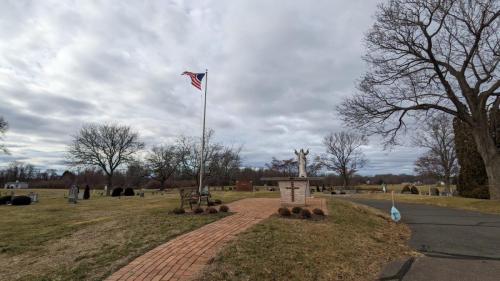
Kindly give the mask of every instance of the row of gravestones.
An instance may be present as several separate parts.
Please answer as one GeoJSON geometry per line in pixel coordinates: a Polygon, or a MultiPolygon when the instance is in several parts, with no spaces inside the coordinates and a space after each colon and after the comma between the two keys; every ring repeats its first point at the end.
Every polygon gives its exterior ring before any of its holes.
{"type": "Polygon", "coordinates": [[[0,192],[0,205],[4,204],[11,205],[28,205],[33,203],[37,203],[39,201],[39,197],[38,193],[32,192],[31,192],[27,195],[15,195],[14,191],[12,191],[7,195],[2,195],[0,192]]]}
{"type": "MultiPolygon", "coordinates": [[[[86,187],[84,192],[82,193],[76,185],[72,185],[69,190],[68,195],[68,202],[76,204],[79,200],[85,200],[90,199],[90,189],[88,185],[86,187]]],[[[142,189],[141,191],[134,194],[140,197],[144,197],[145,193],[142,189]]],[[[123,191],[123,189],[119,188],[121,190],[119,195],[112,195],[118,197],[122,195],[123,191]]],[[[101,192],[100,195],[103,196],[105,192],[101,192]]],[[[160,192],[152,192],[153,195],[160,192]]],[[[105,191],[108,190],[106,186],[105,191]]],[[[161,195],[165,193],[161,192],[161,195]]]]}

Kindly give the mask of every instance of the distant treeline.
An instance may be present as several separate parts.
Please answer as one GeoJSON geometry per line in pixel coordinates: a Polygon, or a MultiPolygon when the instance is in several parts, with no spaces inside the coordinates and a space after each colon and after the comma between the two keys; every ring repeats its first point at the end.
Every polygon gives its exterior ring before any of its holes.
{"type": "MultiPolygon", "coordinates": [[[[86,169],[58,174],[56,170],[50,169],[43,171],[36,169],[34,165],[17,163],[13,163],[5,169],[0,170],[0,182],[3,186],[7,182],[12,182],[17,180],[23,182],[28,182],[31,188],[68,188],[74,179],[77,185],[82,186],[88,185],[92,188],[101,189],[106,185],[106,177],[101,170],[95,169],[86,169]]],[[[252,180],[254,185],[262,186],[265,185],[275,185],[277,182],[270,182],[262,181],[261,178],[268,177],[295,176],[296,171],[287,167],[279,169],[269,164],[264,168],[248,168],[232,169],[230,172],[223,176],[211,174],[207,174],[206,179],[206,184],[213,186],[227,186],[234,185],[237,180],[252,180]]],[[[129,165],[126,170],[120,171],[115,175],[114,186],[157,189],[161,187],[161,183],[156,179],[153,174],[147,171],[147,166],[134,165],[129,165]]],[[[402,174],[398,175],[390,174],[380,174],[382,175],[366,176],[354,175],[352,179],[352,185],[366,184],[381,185],[382,183],[391,184],[398,184],[408,182],[420,182],[430,184],[436,183],[436,179],[432,179],[428,177],[402,174]]],[[[165,184],[165,188],[171,188],[185,186],[195,186],[197,182],[193,175],[183,175],[180,171],[168,179],[165,184]]],[[[313,185],[340,186],[344,183],[341,177],[333,174],[326,175],[318,171],[314,171],[308,170],[310,176],[323,176],[324,180],[312,182],[313,185]]]]}

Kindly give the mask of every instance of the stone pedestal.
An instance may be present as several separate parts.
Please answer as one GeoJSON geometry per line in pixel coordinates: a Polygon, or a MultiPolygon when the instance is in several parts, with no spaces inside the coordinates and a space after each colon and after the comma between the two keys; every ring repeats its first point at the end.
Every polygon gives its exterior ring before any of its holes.
{"type": "Polygon", "coordinates": [[[278,185],[280,190],[281,198],[281,205],[298,206],[305,206],[308,197],[310,197],[309,182],[307,179],[294,178],[296,179],[278,180],[278,185]]]}

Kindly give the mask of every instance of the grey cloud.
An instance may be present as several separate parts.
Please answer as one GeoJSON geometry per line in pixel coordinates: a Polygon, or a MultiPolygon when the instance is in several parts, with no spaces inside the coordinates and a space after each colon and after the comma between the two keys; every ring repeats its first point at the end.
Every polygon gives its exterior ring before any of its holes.
{"type": "MultiPolygon", "coordinates": [[[[183,70],[200,71],[209,68],[207,126],[216,130],[216,139],[227,143],[244,145],[242,155],[247,166],[261,166],[273,157],[290,158],[294,148],[309,147],[315,155],[323,153],[321,138],[330,131],[347,130],[335,115],[334,108],[344,97],[355,92],[355,81],[364,72],[362,38],[364,33],[371,24],[377,1],[287,1],[282,3],[267,1],[138,1],[76,2],[70,5],[59,1],[9,1],[0,12],[0,82],[0,113],[10,122],[11,128],[6,140],[14,155],[0,157],[0,164],[17,158],[43,165],[64,166],[62,150],[82,124],[88,122],[116,122],[129,124],[138,130],[148,145],[174,140],[179,134],[200,136],[201,104],[200,92],[191,86],[187,77],[179,75],[183,70]]],[[[387,152],[376,141],[365,150],[370,163],[361,173],[410,171],[418,152],[401,148],[387,152]]]]}

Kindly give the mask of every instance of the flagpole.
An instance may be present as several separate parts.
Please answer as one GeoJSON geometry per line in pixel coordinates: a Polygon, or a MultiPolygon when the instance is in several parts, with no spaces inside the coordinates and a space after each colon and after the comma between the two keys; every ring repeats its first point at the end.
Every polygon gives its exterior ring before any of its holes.
{"type": "MultiPolygon", "coordinates": [[[[203,115],[202,136],[201,148],[200,167],[199,188],[199,194],[201,195],[202,190],[203,186],[204,163],[204,158],[205,138],[206,110],[207,90],[208,75],[208,71],[206,68],[205,77],[205,87],[204,92],[205,90],[204,100],[203,115]]],[[[199,196],[199,203],[201,203],[201,196],[199,196]]]]}

